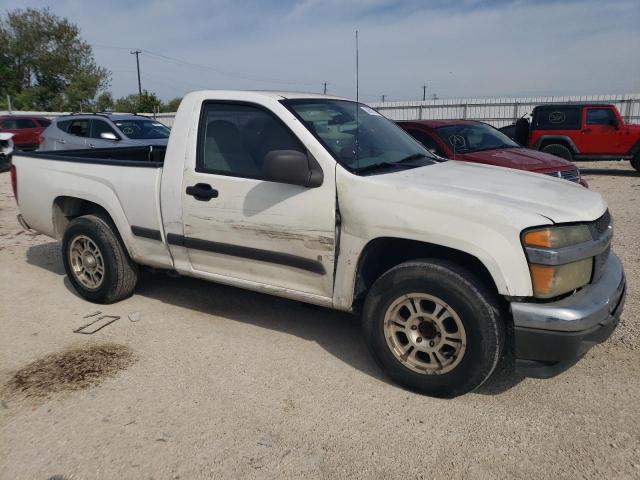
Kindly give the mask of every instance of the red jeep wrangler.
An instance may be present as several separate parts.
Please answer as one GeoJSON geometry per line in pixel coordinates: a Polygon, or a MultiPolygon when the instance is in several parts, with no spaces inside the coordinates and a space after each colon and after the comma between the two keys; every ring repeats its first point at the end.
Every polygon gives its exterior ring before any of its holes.
{"type": "Polygon", "coordinates": [[[640,125],[626,124],[615,106],[600,104],[568,104],[564,105],[548,105],[535,107],[531,115],[531,123],[525,118],[516,121],[514,136],[518,143],[570,160],[630,160],[633,167],[640,172],[640,125]]]}

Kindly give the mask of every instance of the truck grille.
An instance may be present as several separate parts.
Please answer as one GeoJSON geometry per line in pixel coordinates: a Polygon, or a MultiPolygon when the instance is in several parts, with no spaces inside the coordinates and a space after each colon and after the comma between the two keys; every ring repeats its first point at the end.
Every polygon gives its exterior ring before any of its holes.
{"type": "Polygon", "coordinates": [[[580,179],[580,175],[578,169],[574,169],[562,171],[544,173],[547,175],[559,178],[578,183],[580,179]]]}
{"type": "Polygon", "coordinates": [[[611,223],[611,218],[610,214],[607,209],[603,215],[593,222],[593,226],[598,234],[603,234],[611,223]]]}
{"type": "MultiPolygon", "coordinates": [[[[589,226],[592,236],[595,240],[601,237],[606,231],[611,224],[612,219],[609,211],[607,210],[602,216],[589,224],[589,226]]],[[[597,281],[602,276],[606,262],[611,252],[611,245],[609,245],[606,250],[594,257],[593,273],[593,277],[592,281],[597,281]]]]}

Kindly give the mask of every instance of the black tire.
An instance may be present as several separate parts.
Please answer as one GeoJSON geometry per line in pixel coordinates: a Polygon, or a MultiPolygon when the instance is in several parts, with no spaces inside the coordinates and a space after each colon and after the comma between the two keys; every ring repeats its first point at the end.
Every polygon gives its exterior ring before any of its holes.
{"type": "Polygon", "coordinates": [[[403,263],[386,272],[374,284],[367,295],[363,311],[363,326],[366,339],[374,357],[391,379],[408,389],[432,396],[450,398],[472,391],[489,378],[501,358],[505,341],[505,322],[496,296],[472,274],[452,262],[435,259],[427,259],[403,263]],[[466,349],[459,363],[448,372],[439,374],[429,373],[418,373],[405,365],[395,356],[387,342],[384,327],[386,313],[396,300],[413,292],[423,293],[439,298],[455,311],[466,332],[466,349]]]}
{"type": "Polygon", "coordinates": [[[128,297],[133,293],[138,279],[138,266],[130,258],[112,222],[106,217],[98,215],[87,215],[76,218],[69,223],[63,237],[62,244],[62,254],[65,270],[70,281],[78,293],[84,298],[95,303],[108,304],[116,302],[128,297]],[[102,258],[103,268],[103,275],[97,288],[87,288],[79,279],[73,268],[70,247],[74,241],[82,236],[89,238],[97,247],[102,258]]]}
{"type": "Polygon", "coordinates": [[[545,153],[557,156],[564,159],[569,161],[573,161],[573,154],[570,149],[563,145],[559,144],[549,144],[540,149],[545,153]]]}
{"type": "Polygon", "coordinates": [[[631,166],[637,171],[640,172],[640,152],[638,153],[635,154],[635,155],[630,161],[631,166]]]}

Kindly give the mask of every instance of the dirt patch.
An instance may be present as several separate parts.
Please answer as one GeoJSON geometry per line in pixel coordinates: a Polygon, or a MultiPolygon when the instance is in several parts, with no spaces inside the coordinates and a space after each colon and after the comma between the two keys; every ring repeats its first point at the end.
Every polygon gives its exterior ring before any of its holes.
{"type": "Polygon", "coordinates": [[[132,364],[135,360],[135,355],[127,346],[111,343],[106,343],[74,348],[48,355],[27,365],[14,373],[7,384],[7,388],[13,393],[19,393],[27,397],[44,397],[52,393],[63,391],[78,390],[96,385],[132,364]]]}

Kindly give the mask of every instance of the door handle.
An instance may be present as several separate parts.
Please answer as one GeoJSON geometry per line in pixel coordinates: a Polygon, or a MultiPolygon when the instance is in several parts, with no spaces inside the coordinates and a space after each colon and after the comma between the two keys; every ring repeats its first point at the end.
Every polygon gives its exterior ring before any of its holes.
{"type": "Polygon", "coordinates": [[[218,191],[214,189],[208,184],[202,183],[191,186],[186,187],[186,194],[192,196],[197,200],[202,201],[208,201],[212,198],[218,198],[218,191]]]}
{"type": "Polygon", "coordinates": [[[95,146],[96,145],[92,144],[87,145],[90,147],[88,148],[95,148],[95,146]]]}

